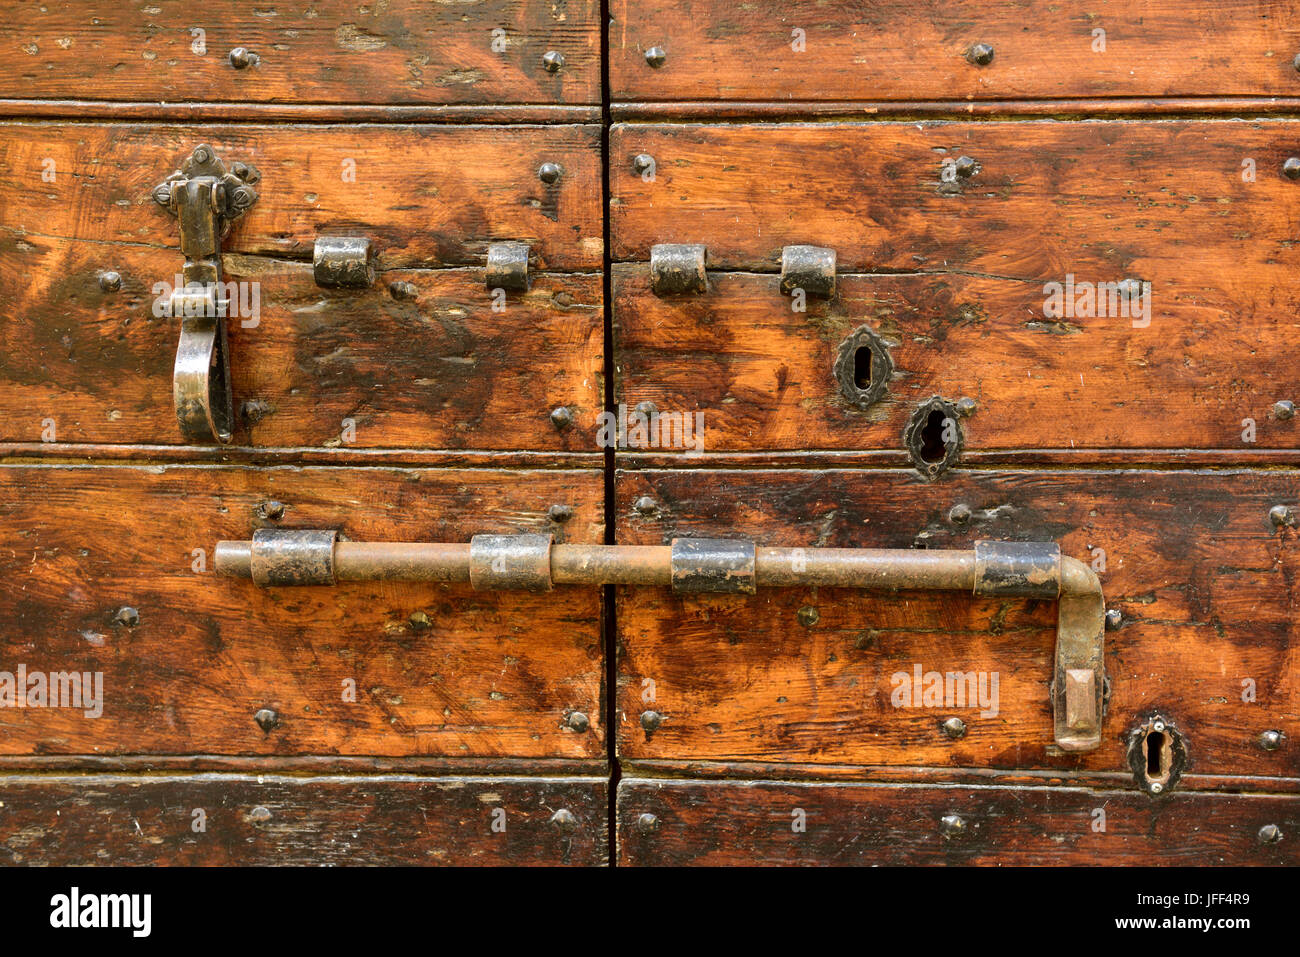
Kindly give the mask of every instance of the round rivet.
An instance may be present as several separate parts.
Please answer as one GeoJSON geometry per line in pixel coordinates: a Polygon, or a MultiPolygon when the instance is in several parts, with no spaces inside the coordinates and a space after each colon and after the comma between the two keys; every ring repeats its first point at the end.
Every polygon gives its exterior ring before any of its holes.
{"type": "Polygon", "coordinates": [[[279,725],[280,721],[280,717],[275,710],[267,708],[257,710],[254,715],[254,722],[266,733],[268,733],[279,725]]]}
{"type": "Polygon", "coordinates": [[[1107,609],[1105,617],[1105,628],[1112,631],[1117,630],[1122,626],[1124,620],[1122,611],[1115,609],[1107,609]]]}
{"type": "Polygon", "coordinates": [[[957,717],[951,717],[942,722],[941,727],[943,732],[951,739],[958,739],[964,736],[967,730],[966,723],[961,719],[957,717]]]}
{"type": "Polygon", "coordinates": [[[241,47],[237,47],[230,52],[229,59],[232,66],[237,69],[244,69],[258,62],[258,56],[245,48],[241,47]]]}
{"type": "Polygon", "coordinates": [[[1290,400],[1280,400],[1274,404],[1273,411],[1274,417],[1279,420],[1291,420],[1295,414],[1295,404],[1290,400]]]}
{"type": "Polygon", "coordinates": [[[636,824],[636,829],[642,833],[650,833],[657,829],[659,824],[659,820],[656,815],[649,813],[642,813],[637,817],[636,824]]]}
{"type": "Polygon", "coordinates": [[[1284,175],[1293,180],[1300,178],[1300,158],[1292,157],[1285,161],[1282,168],[1284,175]]]}
{"type": "Polygon", "coordinates": [[[811,628],[819,622],[820,616],[818,609],[811,606],[802,606],[797,613],[797,618],[800,624],[807,628],[811,628]]]}
{"type": "Polygon", "coordinates": [[[958,415],[964,418],[972,415],[977,411],[978,405],[977,401],[969,397],[963,397],[956,402],[954,408],[958,415]]]}
{"type": "Polygon", "coordinates": [[[550,412],[550,418],[554,426],[558,429],[563,430],[569,428],[573,422],[573,416],[571,411],[566,407],[559,407],[550,412]]]}
{"type": "Polygon", "coordinates": [[[1300,73],[1300,54],[1297,54],[1293,61],[1293,65],[1296,70],[1300,73]]]}
{"type": "Polygon", "coordinates": [[[98,277],[98,283],[102,291],[109,293],[120,291],[122,284],[122,278],[118,272],[112,270],[101,272],[98,277]]]}
{"type": "Polygon", "coordinates": [[[588,730],[590,722],[586,714],[578,711],[574,711],[569,714],[566,721],[566,725],[569,729],[579,733],[582,733],[588,730]]]}
{"type": "Polygon", "coordinates": [[[1288,506],[1282,505],[1276,505],[1271,508],[1269,512],[1269,518],[1273,525],[1277,527],[1281,527],[1292,524],[1292,515],[1291,510],[1288,506]]]}
{"type": "Polygon", "coordinates": [[[1156,732],[1165,732],[1166,726],[1164,722],[1160,720],[1157,720],[1152,723],[1152,730],[1156,732]]]}
{"type": "Polygon", "coordinates": [[[643,400],[636,405],[635,409],[637,413],[647,417],[652,417],[658,414],[657,406],[654,402],[647,400],[643,400]]]}
{"type": "Polygon", "coordinates": [[[273,815],[265,806],[258,806],[251,809],[245,817],[246,821],[252,823],[261,823],[271,820],[273,815]]]}
{"type": "Polygon", "coordinates": [[[428,631],[432,626],[431,620],[426,612],[422,611],[416,611],[411,614],[408,619],[413,631],[420,632],[428,631]]]}
{"type": "Polygon", "coordinates": [[[554,812],[549,822],[561,830],[573,830],[578,826],[578,822],[574,814],[567,809],[561,808],[554,812]]]}
{"type": "Polygon", "coordinates": [[[939,826],[940,832],[943,837],[950,840],[963,837],[967,831],[967,824],[962,816],[955,814],[946,814],[940,819],[939,826]]]}
{"type": "Polygon", "coordinates": [[[211,158],[211,154],[207,148],[202,146],[195,149],[192,155],[194,162],[200,165],[208,163],[211,158]]]}
{"type": "Polygon", "coordinates": [[[1163,784],[1159,782],[1152,782],[1149,787],[1150,792],[1153,794],[1158,794],[1162,792],[1164,788],[1163,784]]]}
{"type": "Polygon", "coordinates": [[[994,50],[991,45],[984,43],[976,43],[970,47],[965,57],[973,64],[984,66],[992,62],[994,55],[994,50]]]}
{"type": "Polygon", "coordinates": [[[135,628],[139,623],[139,614],[136,608],[129,606],[123,606],[117,611],[112,619],[114,623],[129,628],[135,628]]]}
{"type": "Polygon", "coordinates": [[[636,512],[642,515],[651,515],[655,513],[657,509],[657,504],[654,499],[648,496],[642,496],[633,503],[633,507],[636,512]]]}
{"type": "Polygon", "coordinates": [[[1257,836],[1260,843],[1266,845],[1279,843],[1283,837],[1281,829],[1276,824],[1266,824],[1259,829],[1257,836]]]}
{"type": "Polygon", "coordinates": [[[958,503],[951,508],[949,514],[949,520],[954,524],[962,525],[967,523],[970,519],[972,515],[972,511],[970,507],[963,503],[958,503]]]}
{"type": "Polygon", "coordinates": [[[643,712],[640,722],[644,730],[648,732],[652,732],[658,729],[662,723],[663,719],[662,715],[654,710],[643,712]]]}
{"type": "Polygon", "coordinates": [[[286,506],[281,502],[272,500],[261,504],[257,510],[258,515],[263,519],[273,521],[280,521],[284,516],[286,506]]]}
{"type": "Polygon", "coordinates": [[[965,156],[961,156],[956,160],[954,165],[956,174],[961,178],[968,178],[976,172],[978,165],[976,161],[969,157],[965,156]]]}
{"type": "Polygon", "coordinates": [[[635,172],[639,174],[643,174],[649,170],[654,168],[655,164],[654,158],[648,154],[642,153],[634,157],[632,166],[635,172]]]}
{"type": "Polygon", "coordinates": [[[558,523],[563,523],[571,520],[574,514],[574,509],[571,505],[557,504],[553,504],[548,509],[547,515],[550,521],[558,523]]]}
{"type": "Polygon", "coordinates": [[[1265,751],[1270,752],[1278,750],[1282,745],[1285,739],[1285,735],[1281,732],[1276,730],[1267,730],[1258,735],[1257,742],[1260,748],[1265,751]]]}
{"type": "Polygon", "coordinates": [[[646,50],[645,55],[645,59],[648,65],[656,69],[662,66],[666,60],[666,53],[663,48],[655,46],[646,50]]]}
{"type": "Polygon", "coordinates": [[[548,184],[553,184],[559,180],[562,174],[562,168],[557,164],[548,162],[543,164],[539,167],[537,175],[542,182],[548,184]]]}
{"type": "Polygon", "coordinates": [[[388,289],[391,297],[396,300],[412,300],[418,297],[418,289],[414,284],[403,281],[394,281],[389,284],[388,289]]]}
{"type": "Polygon", "coordinates": [[[543,56],[542,61],[544,68],[547,72],[554,73],[558,72],[565,64],[565,58],[562,53],[555,51],[548,51],[543,56]]]}

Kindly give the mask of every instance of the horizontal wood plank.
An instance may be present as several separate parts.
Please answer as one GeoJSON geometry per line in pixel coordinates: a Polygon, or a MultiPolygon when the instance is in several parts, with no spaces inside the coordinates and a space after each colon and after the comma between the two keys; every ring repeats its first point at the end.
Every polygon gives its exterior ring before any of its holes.
{"type": "MultiPolygon", "coordinates": [[[[1246,455],[1268,448],[1300,448],[1300,421],[1274,411],[1278,401],[1300,401],[1293,373],[1296,315],[1192,294],[1166,303],[1148,326],[1138,327],[1127,317],[1052,320],[1043,316],[1043,282],[946,274],[840,276],[834,300],[807,298],[806,311],[794,312],[775,275],[714,272],[707,296],[659,298],[652,293],[644,264],[614,266],[616,400],[630,408],[651,401],[658,410],[698,416],[704,453],[828,450],[904,450],[903,431],[919,406],[934,395],[977,402],[977,413],[959,421],[965,450],[975,453],[1021,449],[1212,449],[1246,455]],[[893,366],[878,400],[864,409],[845,394],[836,372],[842,348],[864,326],[877,335],[893,366]]],[[[1271,271],[1266,295],[1290,296],[1287,278],[1271,271]]],[[[699,451],[683,443],[677,450],[662,443],[626,451],[665,454],[699,451]]]]}
{"type": "Polygon", "coordinates": [[[1300,862],[1300,797],[1275,795],[1175,794],[1158,801],[1132,792],[1067,788],[992,787],[978,788],[867,784],[666,780],[624,778],[617,789],[619,865],[648,866],[856,865],[1115,866],[1295,865],[1300,862]],[[1281,841],[1261,843],[1259,832],[1270,824],[1279,829],[1281,841]]]}
{"type": "Polygon", "coordinates": [[[1292,60],[1300,49],[1300,34],[1284,8],[1235,0],[1216,4],[1202,0],[1111,0],[1087,10],[1040,0],[1002,2],[886,0],[869,4],[830,4],[813,0],[753,0],[740,5],[707,0],[612,0],[609,53],[612,96],[622,100],[772,100],[776,101],[948,99],[956,101],[1052,97],[1286,95],[1300,90],[1292,60]],[[992,46],[992,61],[982,67],[966,59],[972,44],[992,46]],[[652,68],[645,55],[653,47],[663,51],[661,64],[652,68]]]}
{"type": "Polygon", "coordinates": [[[550,865],[601,866],[608,860],[607,783],[604,778],[437,778],[391,775],[368,777],[299,777],[224,775],[6,775],[0,821],[0,862],[10,865],[76,866],[89,865],[209,866],[550,865]]]}
{"type": "Polygon", "coordinates": [[[357,541],[467,541],[476,533],[550,532],[560,541],[603,541],[603,482],[600,472],[188,466],[48,466],[0,465],[0,603],[2,671],[101,674],[100,715],[73,707],[0,707],[0,753],[17,756],[217,755],[596,759],[605,756],[600,593],[576,588],[563,596],[473,592],[469,587],[374,582],[322,587],[260,589],[248,581],[216,577],[211,553],[218,539],[247,540],[256,527],[329,528],[357,541]],[[277,724],[265,731],[253,717],[262,708],[276,712],[277,724]]]}
{"type": "Polygon", "coordinates": [[[237,100],[253,102],[458,104],[463,103],[600,103],[600,6],[591,0],[538,4],[507,0],[482,0],[450,4],[394,0],[362,5],[331,0],[304,5],[253,6],[233,0],[208,0],[200,6],[181,0],[154,0],[145,7],[68,0],[53,0],[24,8],[0,25],[0,43],[9,54],[0,65],[0,96],[121,100],[237,100]],[[238,47],[253,52],[257,62],[237,70],[229,54],[238,47]],[[565,57],[557,72],[547,71],[542,58],[552,50],[565,57]]]}
{"type": "Polygon", "coordinates": [[[5,210],[3,231],[14,242],[34,244],[57,239],[94,243],[107,258],[128,245],[176,250],[176,267],[156,278],[170,281],[180,264],[178,221],[154,202],[151,193],[198,146],[207,142],[224,162],[247,162],[260,170],[259,199],[223,242],[223,251],[311,261],[314,242],[320,234],[370,237],[380,269],[484,264],[488,245],[500,241],[528,242],[534,270],[600,270],[603,260],[599,126],[324,125],[314,126],[0,122],[0,167],[11,172],[0,180],[0,204],[5,210]],[[538,169],[548,161],[562,168],[560,178],[550,185],[539,180],[538,169]]]}
{"type": "MultiPolygon", "coordinates": [[[[602,278],[597,274],[540,274],[528,290],[495,300],[480,270],[387,270],[367,289],[325,289],[316,285],[310,264],[258,256],[226,255],[226,281],[241,283],[257,313],[228,321],[238,445],[342,450],[375,448],[594,451],[595,420],[603,405],[602,278]],[[571,411],[573,425],[558,429],[550,414],[561,406],[571,411]]],[[[176,284],[181,259],[171,251],[27,237],[0,236],[0,294],[10,305],[0,322],[0,438],[15,442],[180,444],[170,384],[179,328],[175,319],[153,315],[157,282],[176,284]],[[109,268],[121,277],[121,290],[105,293],[97,277],[109,268]]]]}
{"type": "Polygon", "coordinates": [[[1065,553],[1098,568],[1108,608],[1122,612],[1122,626],[1105,634],[1106,668],[1111,687],[1100,749],[1080,755],[1054,749],[1049,688],[1056,636],[1056,602],[924,592],[894,594],[812,588],[762,589],[755,596],[674,596],[665,589],[624,588],[617,590],[619,753],[625,760],[885,765],[1126,773],[1126,736],[1151,712],[1173,721],[1187,743],[1188,775],[1300,776],[1300,684],[1291,663],[1299,646],[1296,527],[1273,525],[1269,511],[1281,504],[1300,516],[1300,473],[1293,471],[956,471],[931,484],[904,470],[681,470],[619,472],[615,503],[619,543],[662,544],[676,537],[746,537],[776,547],[969,548],[974,540],[1057,541],[1065,553]],[[894,699],[898,673],[911,679],[917,667],[924,673],[972,672],[999,679],[995,707],[945,699],[940,707],[894,699]],[[1257,737],[1269,729],[1285,734],[1283,746],[1266,752],[1257,737]],[[940,726],[950,716],[965,721],[965,735],[950,739],[940,726]],[[647,710],[659,715],[657,727],[643,725],[647,710]]]}

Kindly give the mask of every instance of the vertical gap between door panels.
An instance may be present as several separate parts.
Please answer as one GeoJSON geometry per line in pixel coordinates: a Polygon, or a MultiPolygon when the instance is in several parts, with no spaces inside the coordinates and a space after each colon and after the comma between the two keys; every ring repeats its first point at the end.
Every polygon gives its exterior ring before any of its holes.
{"type": "MultiPolygon", "coordinates": [[[[610,81],[609,38],[610,0],[600,0],[601,128],[602,225],[603,235],[604,408],[614,412],[614,337],[613,332],[611,235],[609,205],[611,200],[610,171],[611,86],[610,81]]],[[[615,585],[603,586],[602,617],[605,675],[605,723],[609,778],[607,800],[607,853],[610,866],[617,866],[617,790],[621,774],[617,753],[617,662],[615,585]]],[[[605,544],[616,544],[615,519],[615,446],[607,445],[603,452],[605,544]]]]}

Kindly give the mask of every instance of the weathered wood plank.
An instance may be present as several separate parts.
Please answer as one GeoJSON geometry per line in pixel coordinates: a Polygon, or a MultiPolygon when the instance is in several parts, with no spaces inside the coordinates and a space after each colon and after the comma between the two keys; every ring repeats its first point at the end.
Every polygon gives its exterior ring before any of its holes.
{"type": "Polygon", "coordinates": [[[200,6],[183,0],[156,0],[143,7],[67,0],[25,6],[0,25],[0,44],[9,53],[0,64],[0,96],[164,101],[235,100],[255,102],[452,104],[465,103],[600,103],[600,4],[585,0],[540,4],[508,0],[471,0],[467,3],[432,4],[403,0],[358,4],[327,0],[304,5],[252,5],[234,0],[208,0],[200,6]],[[237,70],[228,55],[238,47],[256,54],[258,62],[237,70]],[[564,55],[563,68],[548,72],[542,58],[551,50],[564,55]]]}
{"type": "Polygon", "coordinates": [[[602,778],[437,778],[390,775],[367,777],[295,777],[224,775],[7,775],[0,812],[0,861],[8,865],[206,865],[567,865],[598,866],[608,862],[607,781],[602,778]],[[553,820],[562,808],[573,817],[553,820]]]}
{"type": "Polygon", "coordinates": [[[0,468],[0,658],[6,671],[102,673],[102,715],[68,707],[0,707],[0,753],[11,755],[178,755],[604,758],[602,641],[598,589],[575,589],[564,596],[474,592],[468,587],[375,582],[313,588],[259,589],[250,582],[215,577],[211,549],[220,539],[247,539],[255,527],[334,528],[354,540],[463,541],[480,532],[545,531],[572,542],[603,540],[603,482],[599,471],[550,471],[7,465],[0,468]],[[253,717],[261,708],[275,711],[278,723],[265,732],[253,717]]]}
{"type": "MultiPolygon", "coordinates": [[[[904,449],[903,432],[915,410],[933,396],[977,401],[977,413],[958,422],[967,451],[1026,449],[1219,449],[1243,453],[1300,446],[1300,422],[1274,411],[1278,400],[1300,401],[1294,368],[1295,312],[1206,297],[1197,291],[1159,303],[1150,326],[1138,327],[1127,317],[1052,320],[1043,316],[1043,282],[953,275],[840,276],[834,300],[807,298],[805,312],[794,312],[775,275],[713,273],[705,296],[661,298],[651,293],[647,266],[615,265],[616,400],[631,408],[649,400],[662,412],[699,413],[705,452],[904,449]],[[864,409],[850,400],[836,374],[842,346],[863,326],[873,330],[890,356],[892,371],[878,400],[864,409]]],[[[1264,295],[1290,298],[1290,280],[1271,269],[1264,295]]],[[[659,447],[633,451],[674,452],[659,447]]]]}
{"type": "MultiPolygon", "coordinates": [[[[257,315],[229,321],[232,386],[238,417],[238,444],[273,447],[540,450],[594,450],[593,425],[603,403],[603,333],[601,277],[597,274],[540,274],[526,293],[509,293],[501,310],[478,270],[392,270],[380,273],[372,289],[322,289],[314,283],[311,264],[233,254],[225,257],[226,280],[256,293],[257,315]],[[571,410],[573,426],[558,429],[549,416],[559,406],[571,410]]],[[[178,332],[177,320],[153,316],[157,282],[175,283],[181,259],[170,251],[28,237],[0,236],[0,296],[9,306],[0,322],[0,439],[19,442],[174,444],[180,442],[170,385],[178,332]],[[110,268],[121,276],[120,291],[104,292],[97,277],[110,268]]]]}
{"type": "Polygon", "coordinates": [[[1290,120],[1201,120],[1122,120],[1088,123],[1042,121],[821,123],[713,125],[615,125],[611,131],[611,254],[615,260],[646,260],[655,243],[704,243],[712,268],[777,271],[783,245],[810,244],[836,248],[840,272],[896,272],[1062,282],[1068,273],[1092,282],[1137,279],[1153,284],[1153,332],[1160,330],[1165,311],[1180,303],[1240,321],[1293,323],[1297,304],[1286,278],[1296,266],[1294,209],[1300,201],[1300,183],[1282,175],[1283,161],[1295,154],[1300,125],[1290,120]],[[972,175],[944,177],[945,164],[966,156],[978,165],[972,175]],[[655,159],[653,182],[633,168],[633,158],[644,152],[655,159]]]}
{"type": "Polygon", "coordinates": [[[1036,866],[1083,865],[1293,865],[1300,862],[1300,800],[1294,796],[1181,793],[1157,801],[1132,792],[1070,788],[989,787],[977,788],[851,783],[801,783],[667,780],[624,778],[618,787],[618,852],[620,865],[645,866],[706,865],[1003,865],[1036,866]],[[1282,832],[1278,843],[1262,843],[1259,831],[1270,824],[1282,832]],[[960,823],[940,823],[947,816],[959,817],[960,823]]]}
{"type": "Polygon", "coordinates": [[[1275,527],[1269,511],[1281,504],[1300,517],[1300,474],[1293,470],[1227,471],[958,471],[930,484],[909,471],[885,470],[621,471],[616,482],[617,537],[625,544],[662,544],[677,536],[739,536],[778,546],[966,548],[977,539],[1058,541],[1066,555],[1097,565],[1109,608],[1122,612],[1123,625],[1106,635],[1106,667],[1112,688],[1100,749],[1081,755],[1054,751],[1049,696],[1057,613],[1055,602],[981,599],[954,593],[885,594],[809,588],[760,590],[756,596],[674,596],[665,589],[625,588],[617,592],[619,752],[623,759],[922,766],[1124,773],[1128,768],[1125,737],[1143,716],[1158,710],[1186,737],[1189,773],[1300,777],[1300,686],[1292,663],[1300,643],[1295,526],[1275,527]],[[998,678],[997,706],[895,699],[898,673],[911,678],[919,665],[923,674],[961,671],[998,678]],[[1284,732],[1283,746],[1267,752],[1257,742],[1266,729],[1284,732]],[[950,739],[940,726],[950,716],[965,721],[965,736],[950,739]],[[642,723],[647,710],[662,717],[649,734],[642,723]]]}
{"type": "MultiPolygon", "coordinates": [[[[317,235],[359,235],[373,240],[379,269],[483,264],[490,242],[517,241],[530,243],[533,269],[600,270],[603,259],[599,126],[320,125],[198,125],[9,122],[0,124],[0,168],[11,172],[0,179],[0,207],[5,208],[4,230],[18,242],[64,239],[97,243],[106,257],[131,244],[179,250],[178,222],[154,202],[150,193],[199,145],[207,142],[223,160],[248,162],[260,169],[259,200],[222,243],[224,251],[310,261],[317,235]],[[561,166],[562,176],[550,185],[539,180],[538,167],[547,162],[561,166]]],[[[171,281],[175,268],[156,278],[171,281]]]]}
{"type": "Polygon", "coordinates": [[[770,100],[774,101],[944,99],[1143,96],[1288,95],[1300,89],[1292,59],[1300,49],[1300,37],[1285,7],[1239,0],[1211,4],[1202,0],[1111,0],[1086,10],[1040,0],[924,2],[909,0],[846,4],[804,0],[764,0],[731,5],[711,0],[613,0],[610,12],[610,72],[613,98],[628,100],[770,100]],[[984,67],[970,63],[966,53],[978,42],[993,47],[993,60],[984,67]],[[645,52],[657,46],[666,56],[656,69],[647,64],[645,52]]]}

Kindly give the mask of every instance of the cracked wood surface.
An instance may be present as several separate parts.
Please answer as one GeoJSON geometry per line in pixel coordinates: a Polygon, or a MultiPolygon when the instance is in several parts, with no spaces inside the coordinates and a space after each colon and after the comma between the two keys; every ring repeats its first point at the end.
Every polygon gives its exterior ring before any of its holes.
{"type": "Polygon", "coordinates": [[[746,536],[765,546],[967,548],[977,539],[1059,542],[1064,553],[1092,565],[1098,562],[1107,608],[1122,612],[1123,625],[1105,635],[1105,667],[1112,687],[1099,750],[1083,754],[1054,753],[1050,697],[1057,610],[1055,601],[974,598],[956,593],[884,593],[806,588],[760,590],[754,597],[674,596],[662,588],[617,589],[618,751],[624,760],[890,765],[1125,773],[1126,733],[1154,709],[1182,730],[1189,755],[1188,773],[1300,777],[1300,755],[1293,746],[1265,752],[1255,740],[1266,729],[1300,736],[1300,691],[1294,666],[1298,646],[1296,528],[1272,525],[1271,507],[1300,500],[1300,474],[1295,471],[954,471],[933,484],[900,470],[684,470],[620,471],[616,481],[617,540],[630,545],[659,545],[679,536],[746,536]],[[998,676],[998,707],[896,707],[894,674],[912,675],[917,664],[924,672],[979,672],[998,676]],[[965,736],[950,740],[939,725],[953,715],[966,721],[965,736]],[[640,723],[647,709],[663,717],[651,734],[640,723]]]}
{"type": "Polygon", "coordinates": [[[599,5],[589,0],[539,4],[507,0],[438,3],[392,0],[368,5],[330,0],[308,4],[267,3],[257,7],[238,0],[207,0],[199,6],[185,0],[153,0],[146,6],[48,0],[0,22],[0,43],[8,54],[0,63],[0,97],[166,101],[224,100],[316,104],[479,104],[522,103],[599,104],[601,96],[599,5]],[[234,68],[228,54],[237,47],[254,52],[258,62],[243,69],[234,68]],[[549,50],[563,54],[564,66],[555,73],[544,68],[543,57],[549,50]]]}

